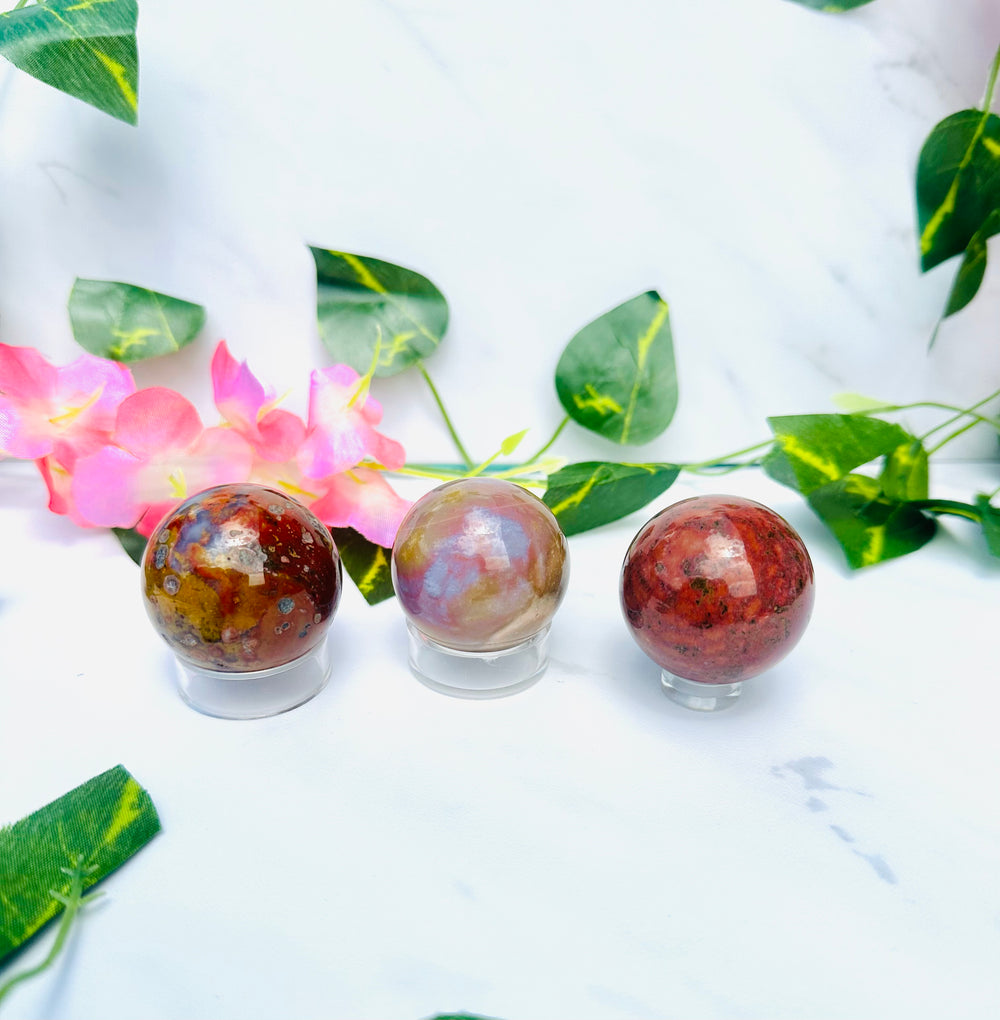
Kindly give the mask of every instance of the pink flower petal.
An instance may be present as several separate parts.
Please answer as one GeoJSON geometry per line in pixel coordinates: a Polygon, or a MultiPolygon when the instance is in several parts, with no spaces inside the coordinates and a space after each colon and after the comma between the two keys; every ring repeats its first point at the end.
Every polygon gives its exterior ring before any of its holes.
{"type": "Polygon", "coordinates": [[[119,408],[114,434],[115,443],[144,461],[163,449],[181,449],[190,446],[198,437],[203,427],[196,409],[187,399],[172,390],[162,387],[152,387],[139,391],[122,402],[119,408]]]}
{"type": "Polygon", "coordinates": [[[278,462],[282,462],[293,458],[303,443],[306,435],[306,425],[296,414],[280,409],[274,409],[266,414],[259,423],[260,442],[253,445],[258,455],[264,459],[278,462]]]}
{"type": "Polygon", "coordinates": [[[224,420],[250,437],[257,434],[258,414],[268,398],[263,386],[250,371],[246,361],[238,362],[232,357],[225,341],[220,341],[214,353],[211,365],[211,374],[215,404],[224,420]]]}
{"type": "Polygon", "coordinates": [[[333,478],[324,496],[310,505],[310,509],[327,525],[333,527],[351,527],[376,544],[386,547],[391,547],[400,523],[410,506],[409,502],[398,495],[387,483],[381,472],[365,468],[357,468],[333,478]]]}
{"type": "Polygon", "coordinates": [[[142,459],[116,446],[107,445],[95,453],[80,459],[73,474],[70,489],[70,498],[84,520],[95,526],[110,527],[133,527],[148,506],[139,498],[137,482],[142,466],[142,459]]]}
{"type": "Polygon", "coordinates": [[[43,396],[47,397],[57,389],[58,381],[58,370],[34,348],[14,346],[0,343],[0,391],[15,400],[27,400],[43,396]]]}
{"type": "Polygon", "coordinates": [[[49,455],[58,440],[92,448],[105,438],[113,426],[118,404],[135,390],[134,380],[126,366],[86,354],[65,368],[56,368],[34,349],[0,345],[0,449],[16,458],[37,459],[49,455]]]}
{"type": "Polygon", "coordinates": [[[335,365],[311,374],[308,422],[310,431],[299,452],[300,469],[309,477],[320,478],[349,469],[368,457],[389,468],[399,468],[405,461],[405,452],[400,444],[378,433],[372,426],[381,419],[381,406],[370,396],[363,402],[351,403],[360,376],[347,365],[335,365]]]}

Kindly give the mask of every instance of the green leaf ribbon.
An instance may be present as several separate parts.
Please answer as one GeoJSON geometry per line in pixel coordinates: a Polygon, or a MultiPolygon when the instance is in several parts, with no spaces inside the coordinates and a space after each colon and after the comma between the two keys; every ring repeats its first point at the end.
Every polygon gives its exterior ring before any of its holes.
{"type": "Polygon", "coordinates": [[[136,40],[138,9],[136,0],[43,0],[35,4],[0,13],[0,53],[20,69],[43,82],[92,105],[114,117],[134,125],[138,117],[138,60],[136,40]]]}
{"type": "Polygon", "coordinates": [[[118,868],[158,832],[161,824],[148,794],[120,764],[92,779],[12,825],[0,828],[0,961],[23,944],[63,910],[63,904],[51,891],[66,897],[71,883],[64,869],[86,868],[85,889],[91,886],[118,868]]]}

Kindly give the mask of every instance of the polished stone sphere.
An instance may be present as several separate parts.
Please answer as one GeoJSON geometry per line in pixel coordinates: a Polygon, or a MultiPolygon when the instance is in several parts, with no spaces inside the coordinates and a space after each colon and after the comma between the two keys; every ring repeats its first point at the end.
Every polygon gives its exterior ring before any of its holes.
{"type": "Polygon", "coordinates": [[[512,482],[477,477],[445,483],[421,498],[409,511],[398,530],[392,554],[392,577],[400,605],[413,626],[430,639],[450,649],[473,652],[490,652],[513,648],[545,629],[563,598],[568,580],[567,541],[551,511],[536,497],[512,482]]]}
{"type": "Polygon", "coordinates": [[[336,610],[343,585],[339,555],[328,530],[310,511],[282,492],[253,484],[230,484],[206,490],[185,501],[159,524],[148,541],[142,564],[144,604],[152,623],[179,658],[204,669],[238,673],[274,668],[301,658],[322,640],[336,610]]]}
{"type": "Polygon", "coordinates": [[[666,671],[686,680],[711,684],[730,684],[755,676],[782,660],[801,638],[810,617],[814,599],[814,575],[810,556],[800,537],[782,517],[759,503],[733,496],[715,495],[682,500],[657,514],[637,533],[625,557],[620,583],[621,603],[627,624],[641,649],[666,671]]]}

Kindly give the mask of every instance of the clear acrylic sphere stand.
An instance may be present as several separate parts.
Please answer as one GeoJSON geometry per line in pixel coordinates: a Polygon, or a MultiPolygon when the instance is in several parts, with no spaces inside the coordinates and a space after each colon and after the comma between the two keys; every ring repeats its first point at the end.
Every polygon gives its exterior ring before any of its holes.
{"type": "Polygon", "coordinates": [[[664,669],[661,673],[661,682],[664,693],[674,702],[686,708],[703,712],[716,712],[730,707],[736,703],[742,691],[743,681],[715,684],[684,679],[664,669]]]}
{"type": "Polygon", "coordinates": [[[549,625],[531,638],[511,648],[487,652],[455,650],[442,645],[423,634],[408,620],[410,668],[417,679],[436,692],[467,699],[492,699],[519,693],[535,684],[548,666],[549,625]]]}
{"type": "Polygon", "coordinates": [[[211,670],[175,657],[177,679],[181,697],[192,707],[206,715],[222,718],[244,720],[268,717],[288,711],[311,699],[325,687],[331,673],[331,660],[325,638],[306,654],[284,665],[258,671],[230,672],[211,670]]]}

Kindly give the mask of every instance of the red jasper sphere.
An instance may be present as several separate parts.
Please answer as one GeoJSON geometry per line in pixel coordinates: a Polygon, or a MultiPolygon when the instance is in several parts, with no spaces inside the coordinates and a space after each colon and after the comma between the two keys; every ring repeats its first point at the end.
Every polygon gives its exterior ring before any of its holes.
{"type": "Polygon", "coordinates": [[[142,566],[145,609],[155,627],[178,657],[194,665],[212,670],[238,673],[279,667],[304,655],[324,639],[339,602],[342,585],[341,565],[336,547],[326,527],[305,507],[280,491],[252,484],[229,484],[206,490],[187,500],[160,522],[147,544],[142,566]]]}
{"type": "Polygon", "coordinates": [[[779,662],[796,644],[806,628],[814,602],[814,571],[807,549],[796,531],[779,515],[757,502],[733,496],[715,495],[682,500],[657,514],[636,535],[625,557],[620,584],[622,609],[635,641],[660,667],[683,679],[705,683],[733,683],[755,676],[779,662]]]}

